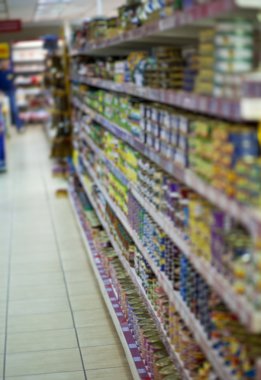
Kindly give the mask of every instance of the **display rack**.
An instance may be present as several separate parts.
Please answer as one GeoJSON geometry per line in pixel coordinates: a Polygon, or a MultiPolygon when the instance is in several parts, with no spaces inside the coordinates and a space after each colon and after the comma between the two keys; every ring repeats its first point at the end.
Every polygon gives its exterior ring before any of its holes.
{"type": "MultiPolygon", "coordinates": [[[[213,267],[205,260],[197,256],[193,253],[193,249],[171,222],[165,215],[160,212],[139,193],[133,184],[131,184],[128,180],[111,161],[108,160],[104,154],[92,141],[88,136],[84,136],[84,140],[96,154],[96,157],[102,159],[109,171],[110,171],[123,183],[128,187],[136,199],[151,216],[154,220],[173,241],[189,259],[194,266],[211,287],[215,290],[228,306],[240,319],[242,323],[248,327],[250,331],[256,332],[260,331],[261,321],[261,313],[255,310],[245,298],[235,293],[228,281],[213,267]]],[[[107,193],[102,187],[86,160],[82,159],[88,172],[91,173],[92,178],[103,193],[107,193]]],[[[117,209],[117,214],[122,223],[126,226],[126,219],[121,212],[117,209]]],[[[132,237],[134,232],[133,232],[128,225],[127,229],[129,232],[132,237]]],[[[115,205],[113,207],[115,211],[115,205]]]]}
{"type": "MultiPolygon", "coordinates": [[[[73,72],[71,79],[74,89],[72,103],[75,109],[75,123],[76,139],[88,147],[87,151],[91,158],[90,164],[81,152],[79,142],[74,142],[74,149],[79,158],[80,166],[76,165],[76,174],[110,239],[111,243],[125,270],[131,278],[156,324],[168,353],[178,369],[182,379],[191,378],[176,348],[171,345],[169,338],[136,273],[125,258],[104,215],[102,206],[93,194],[93,188],[97,189],[105,203],[113,212],[133,241],[136,247],[151,269],[164,292],[204,353],[219,379],[239,379],[229,371],[229,366],[218,353],[213,342],[207,335],[199,320],[186,304],[179,291],[174,290],[173,285],[165,273],[156,262],[134,229],[125,213],[111,196],[100,173],[95,171],[96,161],[101,172],[106,166],[106,173],[112,174],[138,203],[148,214],[156,225],[169,237],[208,285],[220,298],[231,312],[237,317],[249,334],[261,333],[261,311],[251,300],[248,294],[243,295],[237,292],[230,281],[214,267],[213,263],[196,254],[194,248],[173,224],[170,219],[145,198],[138,189],[104,153],[88,135],[93,121],[119,141],[123,142],[154,164],[217,208],[225,213],[248,231],[253,242],[259,247],[261,231],[261,209],[246,205],[230,197],[201,178],[190,169],[162,156],[117,123],[110,120],[109,115],[101,112],[102,106],[92,110],[86,103],[83,95],[85,87],[97,90],[103,90],[139,98],[143,101],[159,103],[163,106],[172,106],[179,109],[200,114],[199,117],[213,117],[235,123],[258,122],[261,118],[261,75],[245,75],[241,84],[242,90],[241,97],[235,99],[169,89],[158,89],[139,86],[132,83],[117,83],[117,81],[102,79],[95,76],[90,77],[73,72]],[[85,128],[85,123],[77,120],[83,114],[83,119],[91,120],[85,128]],[[76,89],[81,86],[81,92],[76,89]]],[[[201,28],[213,23],[215,20],[232,17],[246,17],[254,20],[255,8],[260,8],[261,3],[257,0],[250,1],[245,0],[211,0],[203,4],[198,4],[175,12],[171,15],[130,30],[121,31],[116,37],[97,39],[91,42],[85,41],[80,49],[70,52],[73,57],[88,57],[93,61],[96,57],[125,56],[130,52],[176,42],[197,40],[201,28]]],[[[255,360],[255,379],[261,379],[261,359],[255,360]]]]}
{"type": "Polygon", "coordinates": [[[51,147],[51,156],[58,159],[63,159],[71,155],[71,124],[70,119],[71,111],[71,107],[69,99],[70,94],[69,71],[69,59],[65,42],[62,39],[57,41],[56,48],[49,51],[46,61],[45,74],[45,90],[48,98],[49,114],[50,116],[48,120],[45,124],[45,128],[51,147]]]}
{"type": "Polygon", "coordinates": [[[240,100],[236,100],[221,98],[216,98],[212,96],[208,96],[171,90],[157,89],[148,88],[126,83],[121,84],[110,81],[97,78],[87,78],[79,76],[81,77],[72,77],[72,83],[84,84],[103,89],[130,95],[144,99],[180,108],[189,111],[202,113],[204,115],[212,116],[222,118],[226,120],[235,122],[250,121],[255,121],[261,119],[261,113],[257,110],[261,110],[261,98],[256,99],[242,98],[240,100]]]}
{"type": "Polygon", "coordinates": [[[78,99],[74,97],[73,102],[74,106],[80,109],[84,112],[91,115],[95,121],[99,123],[109,131],[113,133],[114,135],[127,143],[154,162],[165,171],[192,188],[211,202],[218,207],[223,210],[246,226],[256,237],[261,233],[261,215],[259,211],[243,206],[239,203],[232,200],[219,191],[204,182],[192,172],[188,169],[184,169],[180,167],[172,161],[168,161],[160,156],[136,139],[128,132],[106,118],[102,115],[91,109],[78,99]]]}
{"type": "Polygon", "coordinates": [[[17,105],[19,108],[19,116],[22,121],[26,123],[42,123],[46,121],[48,117],[48,114],[45,108],[45,95],[43,87],[43,79],[45,56],[46,54],[44,49],[42,40],[37,40],[33,41],[23,41],[13,44],[12,49],[14,72],[15,78],[14,83],[16,87],[16,97],[17,105]]]}
{"type": "Polygon", "coordinates": [[[115,327],[125,352],[134,380],[148,380],[151,378],[147,374],[134,340],[126,322],[123,315],[120,305],[117,301],[116,295],[110,280],[106,275],[98,254],[95,247],[90,227],[85,223],[83,218],[81,218],[81,214],[77,204],[76,198],[73,189],[69,188],[70,199],[74,212],[88,256],[89,259],[99,285],[101,293],[112,318],[115,327]]]}
{"type": "MultiPolygon", "coordinates": [[[[147,44],[151,43],[156,44],[160,44],[160,42],[165,42],[170,33],[177,38],[188,36],[188,32],[187,28],[190,28],[189,33],[190,38],[196,31],[194,38],[197,37],[197,31],[201,21],[202,23],[207,19],[211,20],[230,15],[244,15],[246,11],[243,8],[257,8],[261,6],[258,0],[254,0],[250,2],[246,0],[212,0],[203,5],[199,4],[182,11],[177,11],[172,15],[129,31],[120,33],[117,37],[94,43],[89,43],[79,51],[75,50],[72,51],[72,55],[102,55],[106,54],[110,55],[113,48],[113,52],[122,52],[123,47],[129,49],[138,44],[143,43],[147,44]]],[[[250,14],[254,15],[254,11],[250,14]]]]}
{"type": "MultiPolygon", "coordinates": [[[[79,168],[76,168],[76,173],[92,204],[103,227],[107,233],[114,248],[126,272],[127,272],[140,295],[141,295],[144,302],[147,306],[150,313],[157,327],[166,348],[173,361],[179,370],[182,375],[184,380],[191,380],[190,376],[188,372],[185,368],[179,356],[175,351],[172,346],[161,323],[160,322],[156,313],[142,286],[140,281],[135,272],[131,267],[123,255],[119,246],[116,242],[110,231],[110,229],[104,218],[99,210],[99,206],[92,195],[91,187],[88,187],[85,179],[79,168]]],[[[96,178],[89,166],[86,163],[86,167],[90,172],[93,179],[96,178]]],[[[94,183],[101,188],[98,181],[94,183]]]]}

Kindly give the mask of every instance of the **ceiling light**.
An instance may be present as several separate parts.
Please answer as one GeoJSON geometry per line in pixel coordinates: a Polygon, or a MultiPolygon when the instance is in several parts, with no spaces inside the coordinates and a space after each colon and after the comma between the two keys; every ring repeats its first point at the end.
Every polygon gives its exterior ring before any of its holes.
{"type": "Polygon", "coordinates": [[[38,0],[38,4],[40,5],[53,4],[67,4],[71,2],[73,0],[38,0]]]}

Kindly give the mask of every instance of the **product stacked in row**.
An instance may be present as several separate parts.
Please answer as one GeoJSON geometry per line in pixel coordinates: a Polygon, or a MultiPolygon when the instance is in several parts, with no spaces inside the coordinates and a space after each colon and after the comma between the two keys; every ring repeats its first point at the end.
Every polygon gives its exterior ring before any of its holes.
{"type": "MultiPolygon", "coordinates": [[[[211,341],[217,335],[224,339],[228,331],[220,324],[222,332],[214,329],[216,315],[222,310],[222,317],[226,320],[233,320],[240,333],[237,337],[235,330],[230,330],[231,344],[229,351],[231,356],[234,348],[240,346],[241,364],[234,358],[231,364],[231,373],[236,374],[238,379],[251,377],[255,372],[255,364],[259,354],[258,336],[253,336],[249,344],[247,337],[248,332],[243,328],[235,315],[231,313],[190,262],[169,236],[162,230],[143,207],[129,188],[128,181],[132,184],[139,193],[160,211],[161,215],[171,221],[183,239],[188,241],[194,254],[204,259],[216,268],[230,283],[236,293],[241,294],[248,298],[255,308],[260,308],[259,276],[258,255],[248,232],[225,213],[215,207],[190,189],[178,182],[173,178],[165,174],[162,170],[97,124],[92,125],[90,119],[87,125],[85,116],[85,124],[81,120],[82,130],[79,136],[79,150],[82,161],[90,164],[112,201],[121,209],[128,219],[131,229],[135,231],[141,243],[156,266],[172,284],[173,290],[178,292],[206,333],[211,341]],[[248,356],[250,349],[249,345],[256,343],[255,348],[256,356],[252,353],[248,356]],[[96,149],[101,149],[105,153],[97,156],[96,149]],[[97,147],[93,151],[92,144],[97,147]]],[[[129,241],[126,245],[122,243],[125,248],[125,256],[139,274],[140,263],[153,273],[148,263],[129,241]]],[[[116,230],[121,231],[117,240],[124,240],[126,235],[122,228],[118,226],[116,230]]],[[[225,355],[220,345],[214,348],[223,356],[225,355]]],[[[107,224],[111,226],[115,224],[112,219],[107,224]]],[[[147,294],[153,294],[154,288],[150,289],[147,294]]],[[[111,216],[111,210],[107,209],[106,214],[111,216]]],[[[152,275],[157,283],[156,274],[152,275]]],[[[147,291],[147,286],[144,281],[144,287],[147,291]]]]}
{"type": "Polygon", "coordinates": [[[241,97],[241,88],[244,74],[251,72],[259,65],[255,57],[255,51],[256,47],[253,23],[243,19],[216,22],[216,27],[200,31],[199,46],[195,45],[186,46],[182,48],[162,47],[153,48],[152,52],[142,51],[131,52],[127,58],[116,58],[116,57],[93,59],[81,57],[76,59],[73,66],[73,75],[89,78],[99,78],[112,80],[116,83],[133,83],[139,86],[144,86],[157,89],[167,89],[193,91],[197,93],[229,98],[233,99],[241,97]]]}
{"type": "Polygon", "coordinates": [[[198,5],[207,3],[211,0],[152,0],[143,1],[139,0],[127,0],[125,4],[118,8],[118,16],[109,18],[103,17],[97,17],[87,22],[85,21],[80,28],[75,29],[72,40],[73,47],[76,49],[83,49],[93,43],[110,39],[123,34],[124,32],[132,30],[143,25],[145,25],[174,14],[174,16],[176,11],[185,10],[198,5]]]}
{"type": "MultiPolygon", "coordinates": [[[[254,377],[256,360],[260,354],[259,341],[260,335],[251,335],[251,341],[247,332],[238,321],[235,315],[230,312],[220,299],[193,267],[175,244],[157,226],[134,197],[129,196],[129,223],[138,235],[151,258],[162,273],[171,281],[174,291],[179,293],[184,302],[201,325],[209,339],[213,348],[225,361],[230,374],[237,379],[249,379],[254,377]]],[[[175,307],[169,300],[158,280],[150,265],[139,251],[109,205],[106,205],[106,201],[99,192],[96,197],[100,208],[115,240],[121,249],[126,259],[134,268],[137,275],[140,279],[147,296],[165,331],[176,351],[180,355],[185,366],[193,379],[208,379],[213,370],[199,347],[194,340],[193,335],[194,331],[185,324],[175,307]],[[185,343],[187,355],[182,351],[185,343]]],[[[140,310],[140,303],[136,302],[140,310]]]]}
{"type": "MultiPolygon", "coordinates": [[[[78,50],[72,64],[72,81],[75,127],[75,163],[76,171],[109,237],[112,258],[118,261],[130,275],[129,289],[134,283],[141,296],[135,305],[135,316],[128,314],[128,318],[140,320],[148,310],[156,324],[160,340],[168,350],[169,364],[173,360],[182,378],[237,380],[259,379],[261,350],[260,339],[261,288],[260,283],[260,259],[261,159],[260,132],[256,124],[247,123],[245,108],[253,104],[242,92],[242,86],[249,73],[257,69],[260,46],[251,12],[240,12],[238,2],[204,1],[129,1],[126,6],[120,7],[118,18],[93,20],[74,33],[74,48],[78,50]],[[209,16],[211,23],[204,23],[209,16]]],[[[164,374],[154,370],[150,356],[141,355],[154,380],[164,374]]],[[[142,347],[143,331],[135,324],[134,338],[142,347]]],[[[112,278],[123,273],[114,268],[109,273],[112,278]]],[[[115,278],[115,289],[123,285],[115,278]]],[[[105,258],[104,267],[110,266],[105,258]]]]}
{"type": "Polygon", "coordinates": [[[189,241],[193,249],[193,253],[209,262],[230,281],[235,291],[240,294],[245,294],[258,309],[260,305],[258,247],[255,247],[249,232],[223,211],[215,207],[194,191],[167,174],[149,160],[97,124],[86,123],[86,117],[81,140],[83,145],[82,149],[87,161],[92,165],[111,197],[127,216],[131,208],[128,203],[130,198],[128,182],[163,215],[170,221],[185,241],[189,241]],[[96,157],[83,135],[88,136],[98,148],[102,150],[106,160],[96,157]],[[114,164],[108,166],[108,162],[114,164]]]}
{"type": "Polygon", "coordinates": [[[137,275],[140,279],[147,296],[150,301],[157,316],[163,326],[166,333],[172,344],[177,347],[177,351],[181,358],[185,368],[189,371],[190,376],[194,379],[206,379],[211,376],[217,379],[214,371],[204,354],[196,342],[193,336],[182,320],[180,320],[180,330],[177,329],[178,323],[175,324],[173,312],[174,308],[169,302],[168,298],[161,287],[149,264],[132,241],[131,238],[115,215],[110,206],[106,205],[105,218],[110,228],[111,233],[128,261],[134,268],[137,275]],[[172,338],[176,333],[176,343],[172,338]]]}
{"type": "MultiPolygon", "coordinates": [[[[153,152],[169,162],[174,162],[178,167],[190,169],[205,181],[231,198],[245,204],[251,204],[256,207],[261,208],[261,198],[260,175],[261,171],[260,148],[257,129],[248,125],[236,124],[196,115],[156,103],[141,102],[136,99],[102,90],[90,89],[82,86],[79,88],[74,86],[74,94],[91,108],[130,133],[133,137],[141,142],[153,152]]],[[[115,138],[113,143],[123,144],[115,138]]]]}
{"type": "Polygon", "coordinates": [[[84,191],[76,179],[73,185],[78,207],[80,207],[80,211],[83,227],[91,228],[92,238],[96,249],[99,253],[100,262],[103,267],[105,274],[110,280],[117,295],[124,317],[135,340],[141,356],[148,372],[146,379],[159,380],[176,380],[181,379],[176,368],[170,359],[158,332],[155,324],[144,305],[142,300],[137,291],[130,278],[124,269],[111,244],[107,234],[102,228],[92,207],[84,191]]]}

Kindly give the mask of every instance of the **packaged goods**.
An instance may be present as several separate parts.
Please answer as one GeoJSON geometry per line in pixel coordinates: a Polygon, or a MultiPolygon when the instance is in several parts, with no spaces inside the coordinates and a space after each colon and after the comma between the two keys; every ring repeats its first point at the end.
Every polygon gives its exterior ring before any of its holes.
{"type": "MultiPolygon", "coordinates": [[[[230,373],[237,379],[249,379],[255,375],[255,361],[259,353],[259,335],[252,334],[250,339],[246,339],[247,332],[238,321],[236,317],[231,313],[191,265],[186,257],[179,250],[173,255],[176,257],[174,275],[176,282],[175,288],[180,294],[182,298],[201,325],[212,343],[214,348],[226,362],[230,373]]],[[[158,283],[157,279],[149,264],[131,241],[130,237],[119,222],[112,209],[107,205],[104,214],[114,238],[127,252],[125,257],[133,267],[160,321],[164,326],[173,345],[183,361],[185,367],[193,378],[200,379],[209,377],[216,379],[215,373],[194,338],[193,333],[185,323],[158,283]]],[[[148,319],[148,315],[139,296],[135,295],[135,291],[131,282],[126,275],[117,257],[110,246],[106,234],[102,233],[99,239],[102,244],[102,263],[112,281],[122,303],[122,309],[127,319],[131,330],[136,340],[145,364],[149,368],[155,379],[163,379],[167,376],[179,376],[170,359],[164,351],[164,347],[161,342],[156,328],[148,319]]],[[[137,223],[144,227],[144,235],[149,231],[141,219],[136,221],[137,215],[142,215],[134,210],[132,224],[135,228],[139,228],[137,223]]],[[[80,198],[86,210],[90,209],[82,194],[80,198]]],[[[166,238],[161,233],[159,237],[162,244],[166,247],[166,238]]],[[[155,261],[165,274],[167,267],[162,267],[162,262],[158,262],[155,256],[155,261]]],[[[149,240],[144,240],[145,246],[150,249],[149,240]]],[[[168,262],[168,254],[166,250],[165,255],[165,262],[168,262]]],[[[152,246],[151,254],[155,255],[155,250],[152,246]]]]}

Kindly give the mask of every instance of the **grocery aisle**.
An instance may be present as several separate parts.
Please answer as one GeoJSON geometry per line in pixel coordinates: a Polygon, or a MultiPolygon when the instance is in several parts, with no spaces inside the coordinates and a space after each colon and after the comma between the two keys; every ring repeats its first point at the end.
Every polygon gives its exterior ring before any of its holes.
{"type": "Polygon", "coordinates": [[[57,199],[54,192],[59,186],[60,180],[52,178],[50,162],[48,158],[48,146],[41,128],[28,128],[24,135],[17,135],[12,138],[8,149],[9,163],[8,174],[0,176],[0,304],[0,352],[1,356],[0,379],[35,380],[118,380],[125,380],[132,378],[121,346],[102,299],[95,279],[89,264],[86,260],[85,253],[68,199],[57,199]]]}

